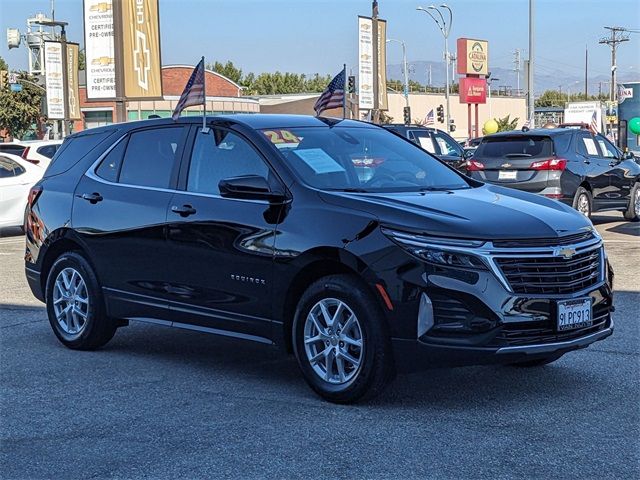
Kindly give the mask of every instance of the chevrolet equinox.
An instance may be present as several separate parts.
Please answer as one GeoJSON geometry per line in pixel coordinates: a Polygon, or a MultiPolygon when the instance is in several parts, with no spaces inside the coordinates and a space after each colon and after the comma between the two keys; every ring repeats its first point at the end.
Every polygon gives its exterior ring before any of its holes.
{"type": "Polygon", "coordinates": [[[35,296],[46,304],[49,321],[57,338],[70,349],[96,349],[106,344],[118,329],[133,320],[190,329],[283,347],[294,354],[305,379],[312,389],[328,401],[348,403],[375,396],[397,372],[438,366],[498,363],[525,366],[543,365],[612,334],[612,273],[600,237],[588,219],[568,206],[545,197],[485,183],[460,174],[408,140],[369,123],[303,116],[256,114],[210,117],[204,129],[199,118],[162,119],[116,124],[84,131],[67,137],[43,177],[30,192],[26,217],[26,277],[35,296]]]}

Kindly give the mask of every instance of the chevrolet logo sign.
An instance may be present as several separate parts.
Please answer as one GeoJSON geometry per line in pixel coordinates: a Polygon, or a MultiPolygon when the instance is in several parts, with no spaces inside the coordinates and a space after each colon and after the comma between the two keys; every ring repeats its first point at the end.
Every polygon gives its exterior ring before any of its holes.
{"type": "Polygon", "coordinates": [[[509,163],[505,163],[501,165],[501,167],[506,168],[512,167],[511,166],[511,164],[509,163]]]}
{"type": "Polygon", "coordinates": [[[573,257],[577,252],[575,248],[568,247],[564,247],[562,248],[558,248],[554,250],[554,255],[556,256],[560,256],[566,259],[569,259],[573,257]]]}

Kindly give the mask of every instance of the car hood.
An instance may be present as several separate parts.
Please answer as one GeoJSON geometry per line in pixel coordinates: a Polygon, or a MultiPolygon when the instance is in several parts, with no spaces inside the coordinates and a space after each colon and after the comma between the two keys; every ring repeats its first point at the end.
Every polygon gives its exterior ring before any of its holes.
{"type": "Polygon", "coordinates": [[[553,238],[581,231],[594,229],[591,222],[573,209],[557,201],[537,195],[493,185],[460,190],[421,192],[381,193],[321,192],[320,196],[325,201],[335,205],[371,213],[384,225],[431,235],[485,240],[500,239],[553,238]]]}

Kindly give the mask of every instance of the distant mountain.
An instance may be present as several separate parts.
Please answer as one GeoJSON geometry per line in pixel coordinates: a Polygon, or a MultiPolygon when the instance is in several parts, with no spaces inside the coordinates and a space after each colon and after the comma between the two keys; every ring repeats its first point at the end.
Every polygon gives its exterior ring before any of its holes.
{"type": "MultiPolygon", "coordinates": [[[[564,92],[568,85],[572,93],[584,90],[584,78],[570,73],[559,71],[557,76],[539,73],[535,74],[535,86],[536,94],[540,94],[546,90],[558,90],[561,84],[564,92]]],[[[436,87],[445,85],[445,74],[443,62],[424,61],[409,62],[409,78],[424,85],[428,84],[429,68],[431,68],[431,85],[436,87]]],[[[495,90],[503,86],[515,90],[517,86],[516,74],[513,70],[497,67],[492,67],[491,72],[492,78],[497,78],[492,83],[492,89],[495,90]]],[[[601,86],[603,92],[608,91],[609,86],[606,82],[610,81],[610,77],[601,75],[588,77],[588,84],[589,94],[597,94],[601,86]]],[[[402,64],[387,65],[387,78],[403,81],[403,71],[402,64]]],[[[636,74],[630,73],[620,73],[618,77],[618,82],[640,81],[636,74]]],[[[520,89],[525,90],[524,70],[520,71],[520,89]]]]}

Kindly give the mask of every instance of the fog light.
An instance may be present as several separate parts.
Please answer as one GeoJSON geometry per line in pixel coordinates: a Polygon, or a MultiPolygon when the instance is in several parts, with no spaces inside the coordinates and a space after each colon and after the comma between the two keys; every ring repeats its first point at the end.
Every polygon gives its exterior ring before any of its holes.
{"type": "Polygon", "coordinates": [[[433,327],[434,323],[433,306],[431,301],[427,295],[423,292],[421,295],[420,300],[418,317],[417,326],[417,337],[419,338],[423,336],[428,331],[433,327]]]}

